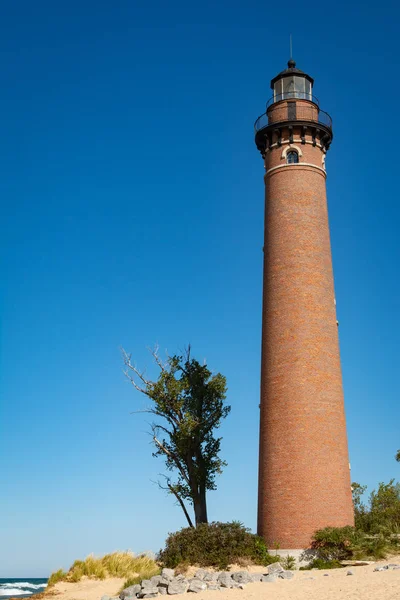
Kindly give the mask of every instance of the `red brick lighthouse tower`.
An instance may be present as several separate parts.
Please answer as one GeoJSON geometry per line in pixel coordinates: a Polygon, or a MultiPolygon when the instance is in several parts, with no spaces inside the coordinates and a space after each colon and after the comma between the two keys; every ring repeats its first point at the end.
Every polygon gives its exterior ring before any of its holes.
{"type": "Polygon", "coordinates": [[[287,69],[278,74],[271,82],[274,97],[268,102],[266,111],[255,123],[255,142],[265,161],[265,228],[263,297],[258,531],[272,548],[277,543],[282,550],[303,549],[309,547],[313,531],[328,526],[341,526],[354,524],[343,394],[327,206],[325,156],[332,140],[332,124],[330,116],[321,110],[317,99],[313,94],[313,78],[296,68],[296,63],[290,59],[287,69]]]}

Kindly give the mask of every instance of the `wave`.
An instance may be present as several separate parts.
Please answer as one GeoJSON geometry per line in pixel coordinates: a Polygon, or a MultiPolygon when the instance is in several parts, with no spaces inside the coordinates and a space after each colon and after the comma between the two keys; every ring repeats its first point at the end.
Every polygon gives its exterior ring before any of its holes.
{"type": "Polygon", "coordinates": [[[0,596],[10,596],[27,595],[31,595],[34,593],[29,591],[18,588],[7,587],[7,589],[0,589],[0,596]]]}
{"type": "Polygon", "coordinates": [[[34,584],[27,582],[14,582],[12,583],[8,583],[0,584],[0,591],[1,589],[20,588],[37,589],[46,588],[47,584],[46,583],[42,584],[34,584]]]}

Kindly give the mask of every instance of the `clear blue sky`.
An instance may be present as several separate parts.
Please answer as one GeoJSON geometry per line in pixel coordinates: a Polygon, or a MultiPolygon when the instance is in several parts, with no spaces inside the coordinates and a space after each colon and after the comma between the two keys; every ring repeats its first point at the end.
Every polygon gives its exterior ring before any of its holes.
{"type": "Polygon", "coordinates": [[[209,499],[210,518],[218,520],[238,519],[255,528],[256,512],[263,215],[263,163],[253,143],[253,123],[270,95],[269,80],[287,64],[289,32],[293,33],[296,64],[315,78],[315,93],[334,120],[334,140],[327,159],[329,204],[349,439],[353,479],[371,486],[400,474],[393,457],[400,445],[399,368],[399,176],[396,120],[400,87],[398,75],[398,6],[394,2],[331,2],[312,7],[298,4],[254,1],[135,1],[17,0],[2,4],[0,15],[1,88],[0,109],[2,300],[0,442],[0,576],[43,576],[91,552],[103,553],[117,549],[159,550],[167,533],[185,524],[179,509],[152,484],[163,465],[151,457],[146,418],[129,414],[144,403],[123,378],[118,347],[124,345],[143,367],[152,364],[145,347],[157,342],[172,353],[190,342],[196,355],[227,376],[232,412],[223,428],[223,454],[229,465],[209,499]]]}

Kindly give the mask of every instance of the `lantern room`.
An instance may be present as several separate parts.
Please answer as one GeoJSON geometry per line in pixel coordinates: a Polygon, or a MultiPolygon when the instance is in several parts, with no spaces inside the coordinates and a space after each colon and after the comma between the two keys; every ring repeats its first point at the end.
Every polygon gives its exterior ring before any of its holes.
{"type": "Polygon", "coordinates": [[[271,82],[271,88],[273,91],[273,103],[288,99],[300,99],[313,101],[312,93],[312,89],[314,81],[311,77],[302,71],[296,68],[296,64],[294,60],[288,60],[288,68],[277,75],[271,82]]]}

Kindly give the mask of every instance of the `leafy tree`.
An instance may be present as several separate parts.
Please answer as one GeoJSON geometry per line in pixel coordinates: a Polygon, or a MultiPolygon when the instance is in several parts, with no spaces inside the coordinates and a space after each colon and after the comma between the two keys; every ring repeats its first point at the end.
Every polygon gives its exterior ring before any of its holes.
{"type": "Polygon", "coordinates": [[[168,472],[175,472],[177,476],[173,482],[169,476],[165,476],[166,485],[158,485],[174,496],[184,513],[190,527],[194,527],[184,501],[193,505],[196,526],[208,522],[206,492],[216,489],[216,477],[227,463],[220,458],[221,438],[215,437],[215,430],[219,428],[221,421],[229,414],[231,407],[224,404],[227,389],[225,377],[221,373],[213,374],[205,364],[201,364],[190,356],[190,347],[181,355],[170,356],[164,361],[160,358],[157,346],[151,353],[160,371],[158,379],[154,381],[147,379],[144,372],[140,371],[131,360],[131,355],[122,350],[125,374],[135,388],[150,399],[151,405],[140,412],[150,413],[158,419],[151,424],[152,438],[155,448],[154,456],[163,456],[168,472]]]}
{"type": "Polygon", "coordinates": [[[368,512],[367,506],[363,503],[362,498],[363,495],[367,489],[367,486],[364,486],[354,481],[351,486],[352,490],[353,504],[354,507],[355,523],[356,528],[364,529],[365,525],[366,516],[368,512]]]}
{"type": "Polygon", "coordinates": [[[372,533],[384,532],[395,533],[400,533],[400,483],[395,483],[393,478],[388,484],[380,483],[377,491],[373,491],[370,496],[370,512],[369,516],[370,522],[370,529],[372,533]]]}
{"type": "Polygon", "coordinates": [[[396,457],[396,461],[400,462],[400,449],[399,449],[396,454],[395,459],[396,457]]]}

